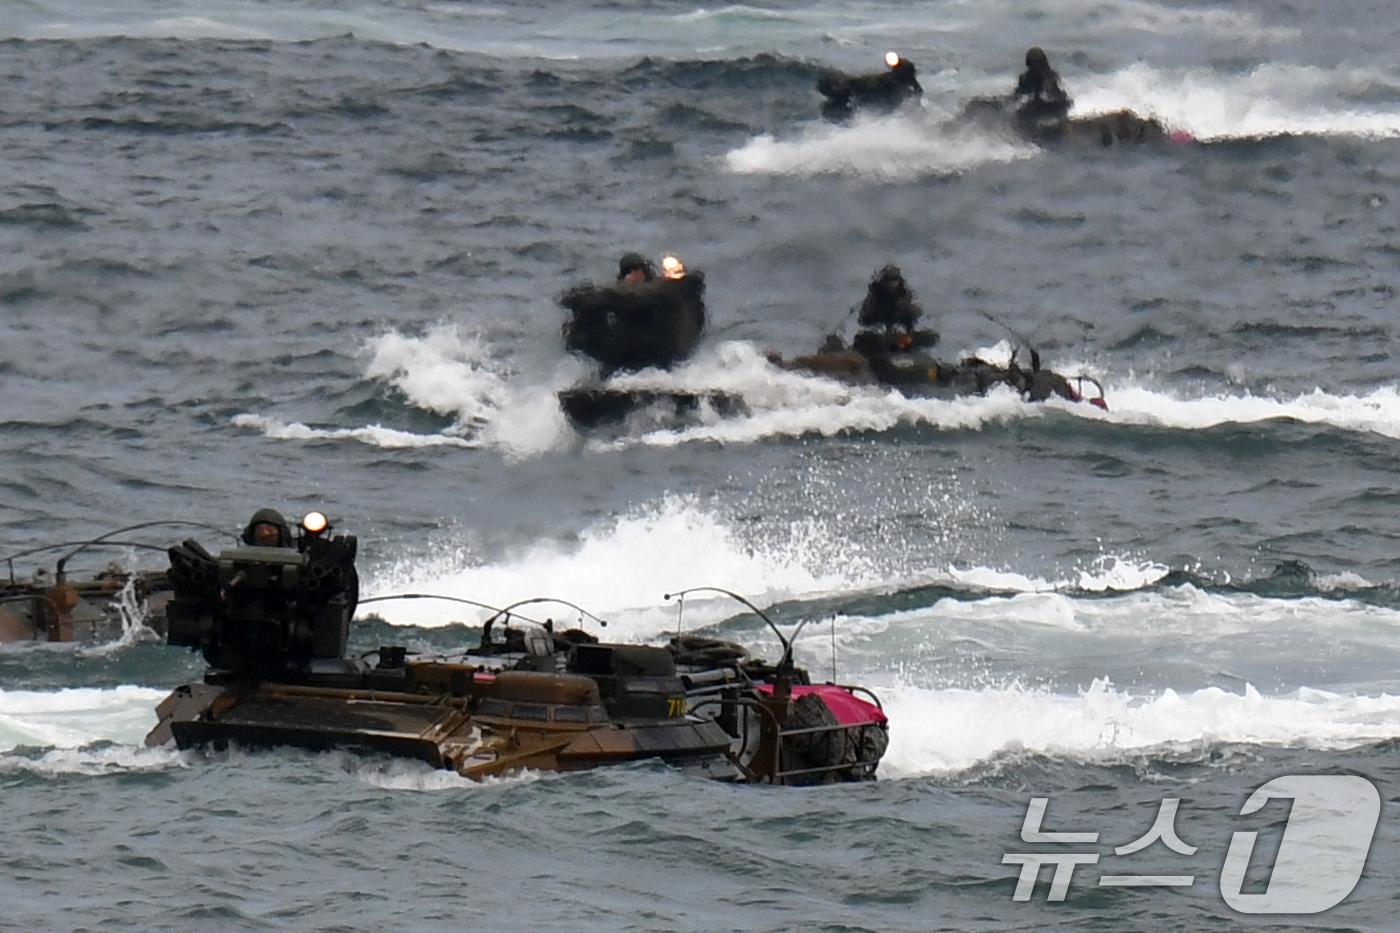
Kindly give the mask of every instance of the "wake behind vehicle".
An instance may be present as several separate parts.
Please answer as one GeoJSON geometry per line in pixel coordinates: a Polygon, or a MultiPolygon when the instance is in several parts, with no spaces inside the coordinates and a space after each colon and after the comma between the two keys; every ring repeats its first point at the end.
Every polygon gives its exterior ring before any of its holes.
{"type": "Polygon", "coordinates": [[[777,665],[767,665],[732,643],[678,636],[666,647],[603,642],[579,628],[555,633],[552,622],[525,621],[517,605],[498,610],[483,624],[479,643],[449,658],[412,658],[403,646],[383,646],[361,658],[346,655],[349,626],[357,601],[353,537],[331,537],[320,513],[311,513],[294,547],[235,547],[214,556],[191,540],[171,550],[170,644],[199,649],[210,665],[202,681],[179,687],[157,707],[159,721],[146,744],[278,746],[365,751],[415,759],[474,779],[530,769],[573,770],[657,758],[720,780],[797,785],[871,779],[889,738],[886,717],[872,694],[857,687],[815,683],[792,662],[791,641],[774,627],[786,650],[777,665]]]}

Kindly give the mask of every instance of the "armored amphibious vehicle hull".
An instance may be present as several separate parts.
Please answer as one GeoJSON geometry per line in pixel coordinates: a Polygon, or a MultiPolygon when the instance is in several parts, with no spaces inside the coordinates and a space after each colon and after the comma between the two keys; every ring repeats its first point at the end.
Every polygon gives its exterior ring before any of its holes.
{"type": "Polygon", "coordinates": [[[922,93],[913,64],[894,55],[893,61],[887,56],[888,69],[880,72],[863,74],[851,74],[835,70],[827,70],[818,77],[816,88],[823,98],[822,113],[829,120],[840,122],[852,117],[858,110],[877,113],[890,112],[908,101],[917,100],[922,93]]]}
{"type": "Polygon", "coordinates": [[[654,758],[729,780],[799,783],[870,779],[886,745],[886,720],[877,702],[835,685],[812,686],[791,660],[790,644],[774,626],[786,650],[778,667],[755,662],[738,646],[677,640],[667,647],[603,643],[578,628],[556,635],[549,621],[511,628],[513,606],[499,610],[484,623],[478,644],[451,658],[411,658],[403,646],[380,646],[375,663],[347,654],[349,624],[359,600],[353,536],[331,537],[323,515],[312,513],[296,545],[233,547],[214,555],[192,540],[169,549],[174,595],[168,608],[168,644],[199,649],[210,665],[202,681],[178,687],[160,705],[148,745],[346,748],[416,759],[475,779],[524,769],[573,770],[654,758]]]}
{"type": "Polygon", "coordinates": [[[943,398],[984,394],[998,386],[1006,386],[1018,392],[1028,401],[1036,402],[1059,398],[1069,401],[1088,401],[1098,407],[1107,408],[1101,386],[1091,376],[1068,377],[1040,366],[1038,355],[1034,354],[1031,368],[1026,369],[1012,363],[1003,367],[972,356],[953,363],[941,360],[924,351],[916,349],[882,353],[863,353],[857,350],[836,349],[786,360],[775,357],[771,361],[785,369],[808,372],[856,385],[876,385],[892,388],[907,396],[943,398]],[[1085,387],[1091,387],[1095,392],[1086,396],[1085,387]]]}
{"type": "MultiPolygon", "coordinates": [[[[1002,385],[1012,388],[1028,401],[1038,402],[1054,398],[1086,402],[1106,409],[1102,388],[1092,376],[1068,376],[1040,367],[1037,355],[1029,369],[1013,364],[1002,366],[973,357],[949,363],[919,348],[889,352],[863,352],[845,347],[786,359],[770,353],[768,362],[783,369],[825,377],[851,385],[889,388],[913,398],[951,398],[984,394],[1002,385]]],[[[703,411],[722,417],[739,417],[750,412],[742,394],[725,391],[668,391],[615,388],[605,382],[560,393],[560,404],[572,424],[581,429],[589,430],[620,423],[643,411],[663,420],[694,421],[703,411]]]]}
{"type": "Polygon", "coordinates": [[[593,643],[546,655],[514,654],[438,659],[407,659],[400,649],[383,648],[374,667],[352,659],[319,662],[299,674],[251,681],[211,670],[203,682],[180,686],[157,707],[158,725],[147,737],[148,746],[174,742],[179,748],[288,746],[317,750],[344,749],[413,759],[475,779],[527,769],[572,771],[654,758],[712,778],[736,782],[817,783],[871,779],[887,742],[886,720],[873,696],[856,688],[798,683],[808,678],[797,668],[789,676],[767,667],[757,680],[739,664],[679,665],[669,648],[593,643]]]}
{"type": "Polygon", "coordinates": [[[164,605],[171,592],[164,571],[128,572],[115,567],[88,576],[37,574],[27,578],[0,579],[0,643],[35,641],[85,643],[114,641],[121,638],[137,616],[142,625],[160,634],[164,633],[164,605]]]}
{"type": "Polygon", "coordinates": [[[625,388],[611,383],[610,376],[649,369],[666,370],[689,357],[698,345],[705,323],[703,272],[686,272],[678,260],[668,256],[667,276],[644,281],[621,281],[611,285],[581,284],[567,291],[560,300],[570,315],[563,328],[565,349],[594,360],[599,366],[599,376],[558,393],[560,407],[575,426],[590,428],[624,421],[636,411],[647,410],[662,419],[686,419],[708,407],[722,414],[736,413],[739,402],[735,396],[720,392],[625,388]]]}
{"type": "Polygon", "coordinates": [[[565,348],[598,361],[605,374],[651,367],[667,368],[688,357],[695,350],[705,326],[704,275],[697,272],[674,278],[662,278],[635,284],[596,285],[588,282],[567,291],[560,300],[570,314],[563,328],[565,348]]]}
{"type": "Polygon", "coordinates": [[[637,412],[647,411],[663,420],[682,420],[694,418],[706,409],[724,417],[744,414],[748,408],[739,394],[717,390],[686,390],[628,389],[601,383],[577,386],[560,392],[558,396],[561,408],[570,422],[579,427],[592,428],[623,422],[637,412]]]}
{"type": "Polygon", "coordinates": [[[417,661],[396,672],[377,670],[322,672],[303,683],[197,684],[179,688],[158,709],[160,724],[147,741],[154,745],[173,737],[179,748],[237,745],[251,747],[292,746],[316,750],[347,749],[419,760],[474,779],[525,769],[576,770],[651,758],[715,769],[718,776],[738,777],[725,759],[731,740],[713,721],[691,716],[612,718],[602,703],[596,682],[584,676],[526,671],[485,672],[453,662],[417,661]]]}
{"type": "Polygon", "coordinates": [[[1042,146],[1059,148],[1090,149],[1126,146],[1157,146],[1191,141],[1189,135],[1171,131],[1157,118],[1141,115],[1128,109],[1105,113],[1079,115],[1071,117],[1037,110],[1033,105],[1017,108],[1008,98],[973,98],[966,104],[960,116],[960,123],[973,125],[1042,146]]]}

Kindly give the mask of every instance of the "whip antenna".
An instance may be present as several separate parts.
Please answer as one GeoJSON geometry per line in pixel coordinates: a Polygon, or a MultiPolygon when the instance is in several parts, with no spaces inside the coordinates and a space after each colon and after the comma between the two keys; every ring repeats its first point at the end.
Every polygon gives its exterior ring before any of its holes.
{"type": "Polygon", "coordinates": [[[551,602],[564,605],[597,622],[603,627],[607,626],[607,622],[588,611],[566,600],[549,597],[537,597],[521,600],[503,607],[499,607],[472,599],[441,594],[421,593],[404,593],[383,595],[359,599],[358,605],[382,601],[405,599],[433,599],[460,603],[491,611],[493,615],[484,624],[489,625],[504,615],[508,619],[512,614],[524,621],[543,626],[544,622],[513,611],[519,606],[537,603],[551,602]]]}
{"type": "Polygon", "coordinates": [[[720,587],[710,586],[697,586],[671,593],[663,594],[663,599],[668,600],[674,598],[681,599],[688,594],[696,592],[712,592],[727,596],[745,606],[761,618],[772,630],[784,648],[783,656],[779,663],[779,667],[792,666],[792,643],[811,618],[803,619],[794,629],[791,636],[784,636],[774,621],[763,611],[742,595],[720,587]]]}
{"type": "Polygon", "coordinates": [[[835,626],[836,616],[833,614],[831,622],[831,648],[832,672],[831,683],[837,683],[836,654],[836,647],[835,626]]]}

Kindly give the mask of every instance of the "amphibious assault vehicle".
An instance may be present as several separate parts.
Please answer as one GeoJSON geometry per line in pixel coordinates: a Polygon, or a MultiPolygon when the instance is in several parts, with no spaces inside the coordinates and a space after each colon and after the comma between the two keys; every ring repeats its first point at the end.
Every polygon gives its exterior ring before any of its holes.
{"type": "Polygon", "coordinates": [[[199,649],[210,665],[202,681],[178,687],[157,709],[159,721],[146,744],[294,746],[318,750],[341,748],[411,758],[476,779],[524,769],[574,770],[643,759],[660,759],[724,781],[800,784],[872,779],[887,742],[887,720],[874,695],[858,687],[815,683],[792,661],[791,640],[773,626],[785,649],[776,666],[753,660],[743,648],[727,642],[678,636],[666,647],[603,642],[579,628],[556,632],[552,623],[526,620],[518,610],[535,599],[498,610],[483,624],[479,641],[454,657],[427,658],[410,655],[404,646],[383,646],[360,657],[347,656],[348,633],[358,600],[354,537],[330,535],[325,518],[314,512],[304,520],[294,547],[233,547],[214,556],[192,540],[171,549],[168,644],[199,649]]]}
{"type": "Polygon", "coordinates": [[[1141,115],[1128,109],[1105,113],[1084,114],[1071,117],[1031,104],[1018,105],[1013,99],[1002,97],[977,97],[968,101],[959,115],[960,125],[972,125],[1044,147],[1075,149],[1096,149],[1117,147],[1178,145],[1194,141],[1190,134],[1180,130],[1171,130],[1155,117],[1141,115]]]}
{"type": "MultiPolygon", "coordinates": [[[[580,287],[564,297],[574,316],[565,329],[567,348],[596,359],[606,376],[563,391],[558,395],[564,413],[574,425],[586,429],[624,421],[636,412],[646,411],[665,421],[691,419],[708,414],[719,417],[743,416],[750,410],[741,394],[717,389],[666,389],[620,378],[618,374],[647,367],[666,369],[687,357],[698,341],[703,315],[664,287],[671,280],[659,279],[644,283],[580,287]],[[608,339],[579,342],[576,335],[596,326],[608,339]],[[682,320],[689,339],[682,346],[671,337],[682,320]],[[583,328],[580,308],[587,309],[591,325],[583,328]]],[[[1029,370],[1017,364],[1014,356],[1006,366],[975,358],[943,360],[931,354],[940,337],[935,331],[917,327],[923,312],[898,267],[889,263],[874,274],[857,312],[859,328],[848,345],[838,334],[831,334],[816,352],[786,359],[774,351],[766,355],[771,365],[852,384],[886,387],[912,397],[950,397],[986,393],[1000,385],[1008,386],[1029,402],[1058,398],[1106,407],[1102,386],[1091,376],[1066,376],[1042,367],[1038,351],[1030,348],[1029,370]],[[1098,393],[1086,396],[1086,384],[1098,393]]]]}
{"type": "Polygon", "coordinates": [[[668,370],[692,355],[702,335],[706,318],[704,302],[705,280],[702,272],[688,271],[675,256],[665,256],[659,276],[650,260],[632,252],[621,257],[618,281],[608,286],[585,282],[570,289],[559,300],[569,314],[563,328],[565,349],[596,362],[599,375],[558,393],[561,408],[572,423],[586,428],[621,421],[639,409],[653,409],[664,417],[685,418],[708,406],[721,415],[739,414],[743,409],[741,398],[726,392],[634,388],[618,384],[613,377],[648,369],[668,370]]]}
{"type": "Polygon", "coordinates": [[[129,549],[149,546],[141,543],[115,539],[123,533],[164,521],[122,528],[91,540],[35,548],[3,558],[7,574],[0,578],[0,644],[23,641],[72,642],[76,643],[116,641],[136,626],[164,635],[164,606],[171,593],[165,571],[132,571],[115,563],[94,572],[71,572],[66,564],[83,551],[101,546],[129,549]],[[15,563],[41,553],[66,549],[52,572],[42,567],[26,577],[15,574],[15,563]]]}

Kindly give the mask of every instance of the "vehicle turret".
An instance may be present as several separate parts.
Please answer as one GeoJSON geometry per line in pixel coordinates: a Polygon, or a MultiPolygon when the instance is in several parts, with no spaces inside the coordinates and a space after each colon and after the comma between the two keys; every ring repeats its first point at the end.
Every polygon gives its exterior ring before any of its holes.
{"type": "Polygon", "coordinates": [[[329,525],[320,513],[311,513],[303,522],[294,546],[241,545],[224,549],[216,557],[192,539],[169,549],[172,598],[167,609],[169,644],[199,649],[212,667],[237,679],[273,677],[309,669],[314,659],[338,659],[344,657],[350,624],[358,597],[358,578],[353,564],[358,545],[355,536],[329,536],[329,525]]]}

